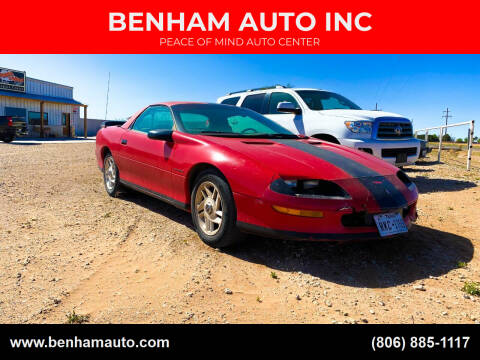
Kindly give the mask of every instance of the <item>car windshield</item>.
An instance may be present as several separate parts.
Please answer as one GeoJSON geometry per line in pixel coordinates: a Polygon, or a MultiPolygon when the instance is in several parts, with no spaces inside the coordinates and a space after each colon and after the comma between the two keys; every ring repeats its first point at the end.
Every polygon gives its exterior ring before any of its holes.
{"type": "Polygon", "coordinates": [[[297,138],[297,136],[274,122],[259,114],[251,110],[230,105],[210,104],[178,104],[171,107],[177,121],[177,124],[180,130],[192,134],[201,134],[215,136],[231,137],[282,138],[297,138]]]}
{"type": "Polygon", "coordinates": [[[311,110],[325,110],[342,109],[346,109],[361,110],[361,108],[357,105],[346,98],[338,94],[330,92],[325,91],[311,90],[299,90],[295,92],[297,92],[306,104],[311,110]]]}

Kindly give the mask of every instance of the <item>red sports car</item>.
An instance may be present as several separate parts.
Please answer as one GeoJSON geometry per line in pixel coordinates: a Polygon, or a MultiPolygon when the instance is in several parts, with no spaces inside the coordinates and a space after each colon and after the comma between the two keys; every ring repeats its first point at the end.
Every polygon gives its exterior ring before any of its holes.
{"type": "Polygon", "coordinates": [[[96,154],[99,167],[103,170],[106,192],[115,197],[122,187],[137,190],[191,212],[193,223],[201,239],[212,247],[225,247],[234,243],[246,232],[270,237],[286,239],[339,241],[393,236],[405,232],[416,217],[417,188],[401,170],[366,153],[324,141],[295,135],[274,122],[251,110],[227,105],[196,103],[169,102],[151,105],[141,110],[122,125],[107,126],[98,132],[96,140],[96,154]]]}

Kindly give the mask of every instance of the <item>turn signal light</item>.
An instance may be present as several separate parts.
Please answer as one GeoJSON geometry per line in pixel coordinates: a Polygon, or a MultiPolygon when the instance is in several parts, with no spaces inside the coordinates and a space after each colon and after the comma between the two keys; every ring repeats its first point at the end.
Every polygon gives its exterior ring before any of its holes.
{"type": "Polygon", "coordinates": [[[305,210],[289,208],[273,205],[272,208],[278,212],[290,215],[307,217],[311,217],[322,218],[324,214],[323,213],[322,211],[305,210]]]}

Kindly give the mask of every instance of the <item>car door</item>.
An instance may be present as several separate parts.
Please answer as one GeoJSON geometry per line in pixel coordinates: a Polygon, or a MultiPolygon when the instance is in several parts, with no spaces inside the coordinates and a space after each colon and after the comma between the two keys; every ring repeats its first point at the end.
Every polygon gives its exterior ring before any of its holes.
{"type": "Polygon", "coordinates": [[[141,187],[161,194],[169,196],[171,189],[171,175],[170,156],[173,148],[173,144],[163,140],[151,139],[147,136],[150,130],[173,130],[173,115],[167,106],[160,105],[149,107],[141,114],[137,118],[128,130],[124,134],[121,139],[122,155],[122,163],[124,168],[125,176],[121,175],[122,179],[141,187]]]}
{"type": "Polygon", "coordinates": [[[288,102],[293,103],[296,107],[300,108],[300,106],[294,97],[290,93],[282,92],[275,91],[270,94],[266,112],[265,116],[274,121],[280,125],[296,134],[300,134],[305,135],[305,131],[302,114],[284,113],[277,111],[277,107],[279,103],[284,102],[288,102]]]}

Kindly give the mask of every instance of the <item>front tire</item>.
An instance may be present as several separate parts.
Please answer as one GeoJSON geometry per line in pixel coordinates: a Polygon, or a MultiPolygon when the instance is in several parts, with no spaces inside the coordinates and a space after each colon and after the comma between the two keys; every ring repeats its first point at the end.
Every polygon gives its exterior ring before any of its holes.
{"type": "Polygon", "coordinates": [[[111,154],[107,154],[104,159],[104,165],[103,169],[104,181],[105,189],[109,196],[113,197],[117,197],[120,191],[121,187],[120,181],[119,172],[113,157],[111,154]]]}
{"type": "Polygon", "coordinates": [[[225,180],[216,171],[208,170],[199,175],[192,192],[191,197],[191,207],[192,221],[199,236],[205,244],[215,248],[223,248],[231,246],[242,240],[243,236],[236,226],[236,209],[234,199],[229,186],[225,180]]]}

